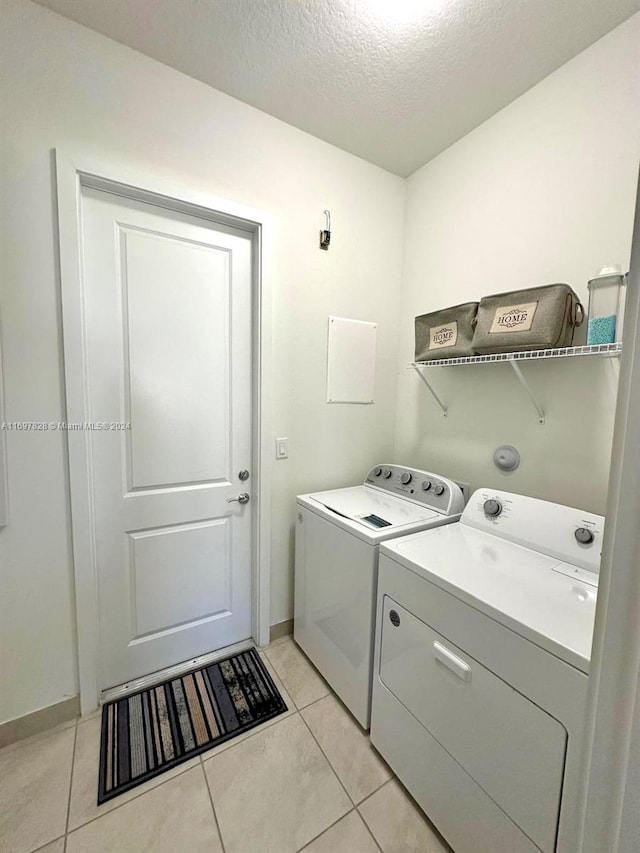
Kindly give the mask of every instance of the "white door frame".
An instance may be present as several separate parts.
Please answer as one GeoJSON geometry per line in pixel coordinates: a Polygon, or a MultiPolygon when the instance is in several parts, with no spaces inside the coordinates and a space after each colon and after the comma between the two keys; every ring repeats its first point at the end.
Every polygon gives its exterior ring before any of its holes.
{"type": "Polygon", "coordinates": [[[635,222],[626,303],[620,376],[613,441],[611,470],[590,679],[589,727],[585,747],[585,767],[583,792],[582,837],[577,848],[584,853],[630,853],[637,850],[640,839],[640,765],[640,571],[640,531],[638,513],[640,506],[640,300],[640,179],[636,199],[635,222]]]}
{"type": "MultiPolygon", "coordinates": [[[[269,643],[270,618],[271,488],[271,354],[271,303],[272,257],[271,218],[267,213],[196,191],[155,176],[135,174],[120,165],[98,163],[81,155],[70,157],[57,149],[55,153],[66,395],[65,421],[76,423],[89,422],[88,405],[82,271],[81,192],[83,186],[97,188],[138,200],[149,202],[245,231],[251,236],[253,248],[253,363],[252,420],[253,445],[252,476],[254,500],[252,571],[252,631],[254,639],[260,646],[269,643]]],[[[100,696],[98,579],[94,537],[92,494],[93,476],[88,431],[71,429],[67,434],[79,681],[81,713],[89,713],[98,706],[100,696]]]]}

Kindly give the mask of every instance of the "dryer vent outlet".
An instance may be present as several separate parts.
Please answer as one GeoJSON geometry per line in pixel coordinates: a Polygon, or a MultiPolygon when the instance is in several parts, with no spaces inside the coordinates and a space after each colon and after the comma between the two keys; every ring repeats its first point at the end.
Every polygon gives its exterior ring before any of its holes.
{"type": "Polygon", "coordinates": [[[462,492],[464,500],[465,505],[467,504],[471,493],[470,485],[466,483],[458,481],[454,481],[460,488],[462,492]]]}

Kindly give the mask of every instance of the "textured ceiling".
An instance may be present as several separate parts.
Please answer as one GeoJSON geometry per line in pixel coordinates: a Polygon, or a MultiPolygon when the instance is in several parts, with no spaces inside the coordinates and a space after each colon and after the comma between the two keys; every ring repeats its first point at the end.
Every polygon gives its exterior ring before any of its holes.
{"type": "Polygon", "coordinates": [[[640,0],[36,0],[41,4],[335,145],[405,177],[638,10],[640,0]]]}

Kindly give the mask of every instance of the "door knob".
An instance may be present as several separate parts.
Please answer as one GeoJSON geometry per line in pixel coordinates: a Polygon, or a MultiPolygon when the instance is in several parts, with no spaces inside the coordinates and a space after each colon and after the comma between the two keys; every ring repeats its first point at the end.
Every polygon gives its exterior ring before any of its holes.
{"type": "Polygon", "coordinates": [[[242,492],[238,497],[226,500],[229,502],[239,502],[240,504],[244,504],[248,503],[250,499],[250,495],[246,492],[242,492]]]}

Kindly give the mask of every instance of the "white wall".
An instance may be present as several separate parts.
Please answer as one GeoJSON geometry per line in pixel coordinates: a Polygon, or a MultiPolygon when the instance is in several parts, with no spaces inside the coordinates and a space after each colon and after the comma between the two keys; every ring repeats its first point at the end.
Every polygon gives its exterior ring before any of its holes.
{"type": "MultiPolygon", "coordinates": [[[[292,612],[292,520],[296,493],[359,480],[373,462],[392,457],[394,421],[400,281],[405,181],[24,0],[3,0],[0,51],[2,57],[3,203],[1,304],[7,421],[64,421],[59,285],[56,252],[55,204],[51,150],[78,152],[270,212],[275,226],[273,301],[273,435],[290,437],[290,459],[273,465],[272,623],[288,618],[292,612]],[[327,406],[325,398],[327,316],[333,314],[379,322],[375,406],[327,406]],[[334,230],[330,252],[321,252],[316,245],[324,207],[332,210],[334,230]]],[[[77,693],[69,514],[64,437],[58,433],[11,433],[7,435],[10,491],[10,525],[0,532],[0,637],[1,659],[0,723],[77,693]]]]}
{"type": "Polygon", "coordinates": [[[417,376],[405,366],[413,357],[413,317],[418,314],[480,298],[486,294],[560,281],[569,283],[587,301],[586,281],[605,263],[620,263],[628,269],[640,143],[639,13],[617,28],[410,177],[408,186],[395,458],[466,480],[474,487],[488,485],[570,504],[601,513],[605,509],[617,365],[601,359],[568,360],[527,365],[523,368],[547,411],[547,423],[542,427],[508,365],[431,369],[427,374],[450,410],[444,419],[417,376]],[[522,467],[511,475],[500,474],[491,461],[494,448],[504,442],[515,445],[522,453],[522,467]]]}
{"type": "MultiPolygon", "coordinates": [[[[0,32],[3,145],[0,304],[7,420],[64,420],[64,404],[52,149],[80,152],[272,213],[275,225],[273,433],[290,436],[290,459],[273,465],[272,623],[290,617],[292,609],[292,521],[295,493],[354,482],[372,462],[385,458],[430,467],[473,483],[495,485],[604,511],[616,367],[600,361],[526,365],[548,412],[547,424],[541,427],[506,366],[437,371],[432,376],[451,411],[443,420],[417,377],[404,366],[412,359],[413,315],[500,290],[558,280],[569,281],[586,300],[586,281],[603,262],[628,263],[640,132],[637,117],[640,84],[636,66],[640,16],[632,18],[409,178],[405,230],[404,181],[24,0],[3,0],[0,32]],[[324,402],[326,319],[329,313],[379,322],[376,406],[329,406],[324,402]],[[508,440],[523,453],[522,469],[506,479],[489,462],[495,445],[508,440]],[[317,250],[317,233],[325,206],[333,210],[334,232],[330,253],[317,250]],[[405,238],[403,293],[401,283],[403,233],[405,238]]],[[[69,512],[64,439],[60,433],[9,433],[8,438],[11,521],[0,533],[0,723],[77,693],[69,512]]]]}

